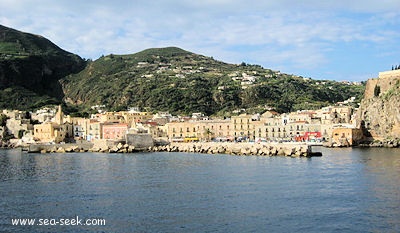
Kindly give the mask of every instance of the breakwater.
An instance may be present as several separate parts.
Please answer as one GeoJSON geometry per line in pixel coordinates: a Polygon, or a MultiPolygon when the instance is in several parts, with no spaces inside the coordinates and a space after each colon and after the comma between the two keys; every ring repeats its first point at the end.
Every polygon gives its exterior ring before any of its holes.
{"type": "Polygon", "coordinates": [[[268,143],[264,144],[246,143],[219,143],[208,142],[204,143],[172,143],[168,145],[151,147],[151,151],[158,152],[184,152],[195,153],[218,154],[243,155],[246,156],[254,155],[259,156],[279,156],[302,157],[321,156],[322,154],[318,152],[312,152],[311,146],[305,144],[295,143],[268,143]]]}
{"type": "Polygon", "coordinates": [[[31,144],[27,149],[28,152],[33,153],[56,153],[75,152],[88,152],[92,147],[93,149],[93,143],[66,143],[64,144],[31,144]]]}
{"type": "Polygon", "coordinates": [[[129,153],[141,151],[154,152],[185,152],[192,153],[215,154],[224,154],[250,156],[278,156],[301,157],[321,156],[322,154],[318,152],[312,152],[312,147],[309,145],[298,143],[267,143],[263,144],[247,143],[222,143],[206,142],[184,143],[171,143],[167,145],[153,146],[143,148],[140,148],[120,142],[115,144],[107,143],[86,143],[64,144],[53,144],[49,145],[39,144],[30,145],[28,151],[32,153],[57,153],[80,152],[92,152],[115,153],[129,153]]]}

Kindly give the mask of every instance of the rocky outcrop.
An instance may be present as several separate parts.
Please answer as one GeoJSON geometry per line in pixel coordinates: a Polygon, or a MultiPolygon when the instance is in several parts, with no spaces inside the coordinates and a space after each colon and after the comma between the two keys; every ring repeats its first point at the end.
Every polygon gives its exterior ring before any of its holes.
{"type": "Polygon", "coordinates": [[[362,104],[360,108],[362,123],[362,127],[365,129],[366,135],[376,140],[381,140],[389,138],[400,138],[400,96],[392,96],[387,99],[376,97],[372,98],[368,100],[363,100],[362,104]]]}
{"type": "Polygon", "coordinates": [[[392,139],[376,140],[371,142],[361,143],[357,146],[362,147],[377,147],[394,148],[399,148],[400,146],[400,139],[396,138],[398,139],[392,139]]]}
{"type": "Polygon", "coordinates": [[[383,140],[393,138],[400,138],[400,70],[394,70],[396,71],[381,72],[379,79],[372,79],[368,80],[366,87],[364,98],[361,103],[358,114],[359,114],[360,126],[363,128],[365,136],[369,137],[370,140],[383,140]]]}

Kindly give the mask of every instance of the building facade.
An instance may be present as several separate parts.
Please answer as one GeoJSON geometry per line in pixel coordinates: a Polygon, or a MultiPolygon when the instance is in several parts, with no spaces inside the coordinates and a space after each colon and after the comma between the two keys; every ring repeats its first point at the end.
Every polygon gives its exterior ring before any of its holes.
{"type": "Polygon", "coordinates": [[[128,124],[126,123],[119,123],[115,124],[111,123],[106,123],[102,125],[102,139],[122,140],[125,140],[128,128],[128,124]]]}

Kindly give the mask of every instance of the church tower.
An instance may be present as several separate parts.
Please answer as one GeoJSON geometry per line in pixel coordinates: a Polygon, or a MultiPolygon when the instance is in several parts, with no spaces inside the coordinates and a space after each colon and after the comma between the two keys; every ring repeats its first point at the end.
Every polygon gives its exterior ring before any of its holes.
{"type": "Polygon", "coordinates": [[[64,122],[64,116],[63,114],[61,105],[59,105],[58,108],[58,110],[55,117],[55,120],[57,124],[62,125],[64,122]]]}

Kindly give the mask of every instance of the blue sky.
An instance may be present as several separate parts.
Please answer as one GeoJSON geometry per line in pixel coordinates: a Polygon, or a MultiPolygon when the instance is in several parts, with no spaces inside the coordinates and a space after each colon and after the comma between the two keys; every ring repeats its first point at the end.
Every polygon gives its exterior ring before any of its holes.
{"type": "Polygon", "coordinates": [[[219,60],[231,63],[245,62],[288,73],[319,79],[361,81],[376,77],[380,71],[390,70],[392,65],[400,65],[400,0],[301,0],[205,0],[201,1],[185,0],[95,0],[0,0],[0,24],[23,31],[41,35],[49,39],[65,50],[75,53],[85,58],[96,59],[102,55],[113,54],[128,54],[155,47],[177,46],[189,51],[213,57],[219,60]]]}

